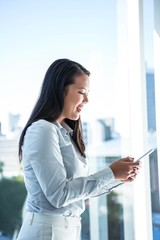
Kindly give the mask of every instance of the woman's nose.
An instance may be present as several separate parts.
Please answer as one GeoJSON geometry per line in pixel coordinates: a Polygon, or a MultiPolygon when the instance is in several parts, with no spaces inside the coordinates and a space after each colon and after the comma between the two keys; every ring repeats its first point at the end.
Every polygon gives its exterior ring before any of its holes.
{"type": "Polygon", "coordinates": [[[83,101],[84,103],[88,103],[89,101],[88,94],[85,94],[84,97],[83,101]]]}

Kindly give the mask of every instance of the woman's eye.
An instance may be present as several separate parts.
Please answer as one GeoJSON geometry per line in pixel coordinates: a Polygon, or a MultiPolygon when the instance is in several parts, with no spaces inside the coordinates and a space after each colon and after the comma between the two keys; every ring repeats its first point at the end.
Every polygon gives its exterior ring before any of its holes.
{"type": "Polygon", "coordinates": [[[85,93],[83,92],[79,92],[80,94],[85,95],[85,93]]]}

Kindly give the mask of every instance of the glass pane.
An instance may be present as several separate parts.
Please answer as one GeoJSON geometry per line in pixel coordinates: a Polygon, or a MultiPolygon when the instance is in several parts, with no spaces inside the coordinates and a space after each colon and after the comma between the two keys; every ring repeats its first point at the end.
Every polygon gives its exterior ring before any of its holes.
{"type": "Polygon", "coordinates": [[[150,147],[152,147],[156,149],[149,157],[150,171],[150,175],[151,197],[152,220],[153,234],[153,240],[157,240],[160,239],[160,202],[159,195],[160,197],[159,188],[159,173],[157,149],[157,136],[156,123],[155,90],[154,62],[153,60],[154,56],[153,49],[154,51],[153,42],[154,19],[154,1],[150,1],[146,0],[144,2],[144,50],[146,66],[146,79],[147,105],[148,127],[148,139],[150,147]],[[150,20],[149,21],[148,16],[150,16],[150,20]]]}
{"type": "MultiPolygon", "coordinates": [[[[0,80],[1,88],[0,105],[0,184],[3,177],[8,178],[15,176],[14,180],[23,193],[19,200],[21,205],[26,193],[22,184],[22,172],[18,163],[17,152],[17,147],[19,135],[31,111],[37,97],[46,69],[53,60],[64,57],[78,61],[91,71],[90,102],[82,115],[84,135],[89,161],[90,173],[100,170],[113,161],[121,157],[130,155],[132,147],[131,132],[135,130],[131,128],[131,116],[130,93],[136,97],[137,92],[130,92],[128,74],[129,70],[128,59],[128,44],[127,0],[97,1],[87,0],[75,1],[29,1],[0,2],[1,43],[0,80]],[[121,23],[118,25],[119,19],[121,23]]],[[[86,210],[82,216],[82,240],[136,240],[135,233],[134,211],[135,205],[135,190],[133,184],[128,184],[114,189],[109,195],[104,195],[86,201],[86,210]]],[[[150,148],[156,146],[156,124],[155,95],[153,53],[153,1],[143,0],[144,10],[144,38],[146,73],[146,82],[148,125],[148,140],[150,148]]],[[[158,161],[157,150],[149,156],[150,171],[151,199],[153,234],[153,240],[160,240],[160,203],[158,161]]],[[[16,236],[16,229],[9,228],[8,234],[16,236]]],[[[17,223],[19,229],[21,218],[20,211],[14,215],[19,216],[17,223]]],[[[1,220],[0,227],[6,229],[6,220],[1,220]]],[[[10,198],[5,197],[3,204],[10,198]]],[[[13,192],[8,191],[5,196],[13,192]]],[[[6,206],[2,205],[2,211],[6,206]]]]}

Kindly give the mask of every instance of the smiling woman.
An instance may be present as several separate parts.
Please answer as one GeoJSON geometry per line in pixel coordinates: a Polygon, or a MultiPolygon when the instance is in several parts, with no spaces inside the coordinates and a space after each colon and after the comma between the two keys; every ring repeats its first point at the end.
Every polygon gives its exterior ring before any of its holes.
{"type": "Polygon", "coordinates": [[[107,167],[90,175],[88,173],[88,163],[85,152],[85,146],[83,141],[80,114],[81,110],[88,101],[89,81],[90,72],[77,62],[66,59],[59,59],[52,63],[46,73],[38,100],[28,121],[22,132],[19,143],[19,154],[25,177],[25,184],[28,192],[27,203],[27,213],[17,240],[28,240],[32,239],[37,240],[44,240],[48,239],[57,240],[79,240],[81,232],[81,215],[84,211],[85,207],[85,200],[102,194],[103,193],[109,194],[113,188],[126,182],[130,182],[134,180],[138,172],[140,165],[139,161],[133,162],[134,159],[129,157],[120,159],[114,162],[107,167]]]}
{"type": "Polygon", "coordinates": [[[60,123],[66,118],[74,120],[78,120],[79,119],[79,115],[84,106],[88,101],[88,96],[89,82],[89,78],[87,74],[82,74],[84,75],[76,76],[75,79],[74,83],[68,86],[64,99],[64,104],[63,111],[61,115],[57,120],[60,123]]]}
{"type": "MultiPolygon", "coordinates": [[[[0,111],[1,133],[0,142],[0,160],[5,163],[3,175],[6,177],[21,173],[17,164],[17,135],[19,128],[24,127],[39,91],[44,72],[53,60],[65,57],[73,59],[80,62],[92,72],[91,76],[83,72],[74,76],[73,83],[66,87],[64,92],[56,88],[57,96],[51,85],[40,103],[38,111],[43,109],[45,100],[50,102],[49,109],[57,112],[64,107],[64,96],[66,100],[77,85],[78,79],[85,76],[90,79],[90,87],[89,104],[77,103],[73,107],[74,117],[81,118],[82,126],[79,120],[68,119],[68,111],[57,121],[62,113],[52,122],[52,116],[48,116],[49,120],[45,120],[47,110],[27,128],[22,147],[22,165],[24,165],[25,180],[28,191],[27,210],[34,212],[48,212],[55,215],[55,210],[68,209],[67,216],[70,214],[68,201],[75,200],[72,207],[77,209],[81,202],[76,200],[84,197],[88,192],[79,178],[93,179],[81,172],[87,170],[87,157],[89,163],[90,175],[101,170],[118,158],[131,154],[137,157],[150,147],[160,146],[160,113],[160,80],[160,32],[159,28],[160,0],[130,1],[126,0],[98,1],[89,0],[73,1],[34,0],[16,1],[0,1],[0,26],[1,32],[0,57],[0,111]],[[20,118],[15,132],[9,132],[10,124],[14,126],[18,114],[20,118]],[[57,98],[53,101],[48,99],[50,90],[57,98]],[[58,155],[58,160],[51,164],[50,157],[58,155]],[[148,133],[146,111],[148,115],[148,122],[152,130],[148,133]],[[66,200],[63,207],[59,207],[64,196],[66,200]],[[84,187],[84,195],[77,191],[84,187]],[[46,210],[46,204],[51,207],[51,211],[46,210]],[[146,104],[145,94],[147,88],[148,95],[146,104]],[[13,114],[13,118],[8,119],[9,113],[13,114]],[[155,123],[154,127],[150,125],[152,119],[155,123]],[[53,149],[49,150],[49,145],[54,145],[53,149]],[[147,66],[145,79],[144,66],[147,66]],[[62,197],[60,203],[57,202],[60,196],[62,197]],[[142,55],[145,49],[145,60],[142,55]],[[75,190],[76,198],[71,189],[75,190]],[[144,85],[147,79],[148,87],[144,85]],[[52,102],[58,102],[53,107],[52,102]],[[26,148],[32,149],[32,154],[26,148]],[[54,188],[44,188],[48,185],[54,188]],[[44,179],[48,178],[46,185],[44,179]],[[69,95],[66,94],[69,88],[69,95]],[[83,138],[86,145],[84,147],[83,138]],[[15,139],[6,139],[15,137],[15,139]]],[[[86,202],[86,209],[82,217],[81,240],[117,240],[160,239],[160,203],[159,199],[160,179],[160,153],[159,149],[147,160],[143,161],[141,174],[132,185],[126,184],[114,189],[111,194],[95,198],[89,198],[86,202]],[[153,235],[158,234],[157,239],[153,235]]],[[[77,96],[87,93],[87,89],[79,89],[77,96]]],[[[35,223],[29,229],[34,229],[35,223]]],[[[87,180],[87,185],[92,189],[87,180]]],[[[1,208],[5,210],[5,204],[1,208]]],[[[0,221],[5,222],[4,217],[0,221]]]]}

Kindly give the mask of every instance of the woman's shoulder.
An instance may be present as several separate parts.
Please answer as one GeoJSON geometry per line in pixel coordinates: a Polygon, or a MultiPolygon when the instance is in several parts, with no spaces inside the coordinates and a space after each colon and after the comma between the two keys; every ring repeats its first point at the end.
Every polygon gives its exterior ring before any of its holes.
{"type": "Polygon", "coordinates": [[[42,119],[40,119],[34,122],[28,127],[28,131],[30,132],[31,131],[37,131],[42,133],[45,132],[45,133],[50,131],[53,132],[58,132],[58,129],[55,123],[54,122],[50,122],[46,120],[42,119]]]}
{"type": "Polygon", "coordinates": [[[41,119],[34,122],[28,127],[24,137],[23,150],[25,149],[32,148],[39,144],[40,145],[43,147],[46,144],[48,144],[52,142],[53,141],[57,143],[59,143],[59,134],[58,129],[55,124],[45,120],[41,119]]]}

